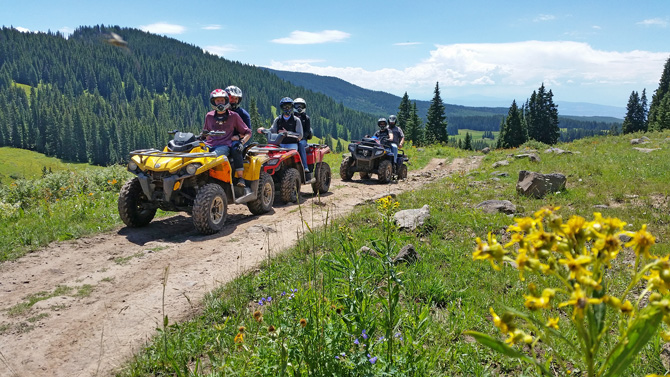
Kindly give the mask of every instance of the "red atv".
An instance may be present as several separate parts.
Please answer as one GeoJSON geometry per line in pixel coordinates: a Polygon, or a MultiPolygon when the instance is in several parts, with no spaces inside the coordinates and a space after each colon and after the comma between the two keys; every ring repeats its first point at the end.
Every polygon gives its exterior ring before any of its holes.
{"type": "Polygon", "coordinates": [[[328,164],[322,160],[324,155],[331,152],[330,148],[326,145],[316,144],[308,144],[306,148],[307,164],[314,177],[306,177],[298,150],[279,147],[284,137],[298,137],[298,133],[284,132],[277,134],[273,134],[268,130],[262,130],[268,140],[268,144],[262,145],[255,144],[246,152],[251,155],[265,154],[268,158],[262,165],[262,170],[272,176],[275,183],[277,199],[283,203],[299,202],[300,185],[311,184],[313,192],[321,194],[328,192],[331,181],[331,170],[328,164]]]}

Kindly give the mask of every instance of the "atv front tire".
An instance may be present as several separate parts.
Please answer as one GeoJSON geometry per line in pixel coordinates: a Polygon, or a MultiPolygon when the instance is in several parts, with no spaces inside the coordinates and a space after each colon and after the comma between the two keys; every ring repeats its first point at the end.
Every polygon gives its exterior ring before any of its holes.
{"type": "Polygon", "coordinates": [[[223,189],[219,184],[209,183],[202,187],[198,192],[195,198],[192,212],[194,224],[197,230],[203,234],[213,234],[218,232],[223,228],[227,215],[227,197],[223,189]]]}
{"type": "Polygon", "coordinates": [[[353,176],[353,172],[351,171],[351,167],[354,163],[354,158],[350,156],[344,158],[341,164],[340,169],[340,176],[343,181],[347,181],[351,180],[353,176]]]}
{"type": "Polygon", "coordinates": [[[391,181],[392,177],[392,173],[393,167],[391,161],[387,160],[384,160],[380,162],[378,169],[378,180],[382,183],[387,183],[391,181]]]}
{"type": "Polygon", "coordinates": [[[322,194],[328,192],[331,182],[331,170],[329,165],[325,162],[321,162],[316,164],[314,169],[315,173],[316,182],[312,183],[312,189],[315,194],[319,193],[322,194]]]}
{"type": "Polygon", "coordinates": [[[152,208],[144,205],[149,203],[147,197],[145,196],[138,178],[134,177],[124,184],[120,192],[118,200],[118,210],[120,217],[125,224],[130,227],[143,227],[150,223],[156,214],[156,208],[152,208]]]}
{"type": "Polygon", "coordinates": [[[288,168],[281,177],[280,190],[279,190],[281,202],[285,203],[298,202],[300,197],[299,193],[301,184],[300,176],[297,169],[293,168],[288,168]]]}
{"type": "Polygon", "coordinates": [[[258,185],[257,199],[250,202],[247,205],[251,213],[255,215],[260,215],[269,212],[272,208],[275,192],[274,182],[271,176],[265,172],[261,172],[258,185]]]}

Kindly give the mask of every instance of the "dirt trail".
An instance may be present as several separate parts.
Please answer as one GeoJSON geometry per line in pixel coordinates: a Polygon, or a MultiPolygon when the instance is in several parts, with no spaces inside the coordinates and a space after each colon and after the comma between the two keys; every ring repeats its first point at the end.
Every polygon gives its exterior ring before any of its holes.
{"type": "MultiPolygon", "coordinates": [[[[145,228],[137,229],[120,228],[112,232],[74,241],[54,243],[17,261],[0,264],[0,376],[109,376],[151,338],[162,322],[163,277],[165,268],[169,266],[165,297],[166,313],[173,323],[195,314],[204,294],[255,266],[264,259],[293,245],[302,229],[301,215],[296,204],[275,207],[274,213],[262,216],[251,216],[245,206],[230,205],[226,228],[214,236],[201,236],[195,231],[190,217],[179,215],[155,221],[145,228]],[[10,317],[7,309],[26,301],[26,297],[43,292],[52,292],[59,286],[77,288],[91,286],[91,293],[80,298],[72,297],[73,292],[36,303],[27,313],[10,317]],[[272,232],[272,242],[269,249],[265,232],[272,232]]],[[[352,182],[343,182],[334,174],[330,192],[319,199],[311,196],[311,187],[303,186],[302,216],[313,226],[323,225],[326,216],[341,216],[350,212],[355,205],[384,193],[397,193],[418,188],[430,181],[461,171],[468,171],[480,165],[481,156],[451,161],[434,159],[422,171],[410,172],[408,180],[382,186],[375,181],[360,181],[357,174],[352,182]]]]}

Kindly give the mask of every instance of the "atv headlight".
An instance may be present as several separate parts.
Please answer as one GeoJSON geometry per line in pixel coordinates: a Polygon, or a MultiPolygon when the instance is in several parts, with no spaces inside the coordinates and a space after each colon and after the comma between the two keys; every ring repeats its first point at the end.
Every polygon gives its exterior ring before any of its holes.
{"type": "Polygon", "coordinates": [[[138,167],[137,163],[131,160],[128,164],[127,169],[132,172],[133,172],[137,171],[138,167]]]}
{"type": "Polygon", "coordinates": [[[190,175],[194,175],[196,172],[202,165],[198,163],[193,163],[188,165],[187,165],[185,169],[186,173],[190,175]]]}
{"type": "Polygon", "coordinates": [[[276,165],[279,161],[279,159],[273,158],[275,159],[270,159],[264,164],[267,165],[276,165]]]}
{"type": "Polygon", "coordinates": [[[375,151],[375,156],[377,156],[381,155],[385,153],[386,152],[382,150],[379,150],[375,151]]]}

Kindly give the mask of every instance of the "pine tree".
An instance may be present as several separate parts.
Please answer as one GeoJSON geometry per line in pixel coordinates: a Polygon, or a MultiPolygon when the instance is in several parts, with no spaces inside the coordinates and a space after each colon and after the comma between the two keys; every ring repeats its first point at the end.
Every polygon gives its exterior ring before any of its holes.
{"type": "Polygon", "coordinates": [[[252,132],[252,136],[251,141],[257,142],[261,144],[266,144],[267,140],[266,136],[255,131],[261,127],[267,127],[263,123],[262,118],[258,111],[255,99],[251,98],[249,102],[249,107],[248,111],[250,115],[251,120],[252,132]]]}
{"type": "Polygon", "coordinates": [[[336,153],[340,153],[344,152],[344,148],[341,139],[338,139],[338,141],[335,150],[336,153]]]}
{"type": "Polygon", "coordinates": [[[553,102],[553,94],[550,89],[547,93],[543,83],[536,93],[534,90],[528,103],[528,113],[526,113],[526,119],[528,134],[528,138],[547,144],[552,145],[557,143],[560,136],[560,132],[557,107],[553,102]]]}
{"type": "Polygon", "coordinates": [[[404,132],[407,130],[408,124],[410,120],[411,114],[411,104],[407,92],[405,92],[401,100],[400,104],[398,108],[397,119],[397,126],[402,128],[404,132]]]}
{"type": "Polygon", "coordinates": [[[412,107],[409,120],[408,121],[406,129],[404,131],[406,140],[412,141],[412,144],[416,146],[423,145],[424,142],[423,137],[423,131],[421,118],[418,115],[416,101],[413,101],[412,107]]]}
{"type": "Polygon", "coordinates": [[[469,132],[466,132],[466,134],[463,149],[468,150],[472,150],[472,137],[469,132]]]}
{"type": "Polygon", "coordinates": [[[431,104],[428,110],[425,131],[425,141],[430,144],[433,143],[448,142],[447,123],[445,112],[445,107],[440,96],[439,81],[435,87],[433,100],[431,100],[431,104]]]}
{"type": "Polygon", "coordinates": [[[663,101],[670,96],[670,78],[670,58],[668,58],[664,67],[659,84],[659,86],[653,94],[651,104],[649,108],[648,123],[648,129],[658,131],[669,128],[667,119],[670,108],[666,106],[670,101],[663,101]]]}
{"type": "Polygon", "coordinates": [[[643,91],[643,98],[639,97],[637,92],[633,91],[630,96],[627,106],[627,112],[622,125],[622,131],[624,134],[642,131],[647,131],[647,124],[645,116],[646,110],[645,111],[646,96],[643,91]]]}
{"type": "Polygon", "coordinates": [[[524,120],[515,100],[514,100],[509,109],[507,117],[502,120],[499,140],[496,146],[498,148],[515,148],[523,144],[528,140],[528,136],[524,120]]]}

